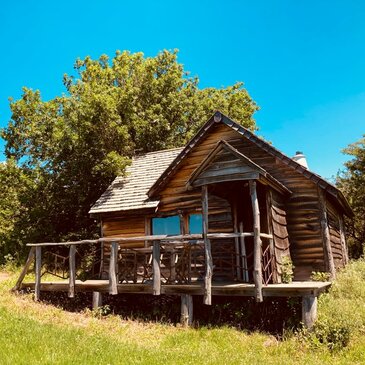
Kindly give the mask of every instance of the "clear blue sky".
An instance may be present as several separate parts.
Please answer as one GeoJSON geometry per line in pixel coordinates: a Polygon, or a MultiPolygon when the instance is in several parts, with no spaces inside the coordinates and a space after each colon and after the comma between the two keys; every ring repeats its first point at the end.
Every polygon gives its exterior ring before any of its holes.
{"type": "MultiPolygon", "coordinates": [[[[105,53],[113,57],[116,50],[142,51],[147,56],[154,56],[162,49],[180,49],[179,60],[192,75],[199,75],[201,87],[218,87],[230,85],[237,81],[243,81],[248,91],[261,108],[256,115],[260,135],[273,142],[276,147],[291,156],[301,149],[307,156],[310,169],[328,178],[336,174],[347,158],[339,151],[365,134],[365,0],[253,1],[185,1],[68,1],[2,1],[0,16],[0,125],[5,127],[10,117],[8,97],[20,98],[22,86],[39,89],[46,100],[65,92],[62,82],[63,73],[72,73],[75,59],[89,55],[96,58],[105,53]]],[[[0,160],[5,145],[0,144],[0,160]]]]}

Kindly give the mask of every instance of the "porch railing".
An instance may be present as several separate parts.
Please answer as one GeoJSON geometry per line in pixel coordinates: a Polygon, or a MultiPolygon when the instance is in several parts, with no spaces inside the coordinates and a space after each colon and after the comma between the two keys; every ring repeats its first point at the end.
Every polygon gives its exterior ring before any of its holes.
{"type": "MultiPolygon", "coordinates": [[[[190,283],[194,280],[206,278],[206,258],[203,235],[198,234],[170,236],[164,235],[132,237],[110,237],[93,240],[87,240],[67,242],[29,243],[30,251],[24,267],[13,290],[19,290],[33,260],[35,260],[35,300],[39,300],[40,296],[42,269],[42,248],[58,246],[59,247],[69,247],[68,257],[64,264],[68,262],[69,298],[75,295],[77,247],[83,245],[95,245],[100,252],[100,243],[110,243],[110,258],[108,271],[109,281],[109,293],[114,295],[118,293],[118,285],[125,282],[142,283],[152,283],[153,295],[159,295],[161,291],[161,284],[169,284],[190,283]],[[147,247],[139,249],[123,248],[121,244],[137,242],[145,241],[147,247]],[[198,251],[200,256],[194,256],[198,251]]],[[[253,231],[243,233],[212,233],[207,235],[208,240],[230,239],[240,238],[244,241],[247,237],[254,237],[253,231]]],[[[270,279],[265,273],[271,264],[270,251],[266,248],[262,253],[260,270],[264,271],[263,284],[267,284],[270,279]]],[[[242,273],[250,271],[247,265],[247,257],[241,257],[239,267],[242,273]]],[[[259,238],[272,239],[272,235],[261,233],[259,238]]],[[[54,263],[57,272],[57,259],[54,263]]],[[[64,271],[61,277],[66,277],[64,271]]],[[[208,282],[204,280],[204,287],[208,282]]]]}

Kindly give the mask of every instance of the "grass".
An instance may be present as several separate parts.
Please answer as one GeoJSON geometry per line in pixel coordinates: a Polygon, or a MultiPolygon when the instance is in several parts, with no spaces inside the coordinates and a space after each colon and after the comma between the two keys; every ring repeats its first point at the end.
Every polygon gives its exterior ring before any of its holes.
{"type": "Polygon", "coordinates": [[[187,329],[174,325],[124,320],[114,314],[98,319],[89,310],[82,313],[70,313],[48,304],[32,302],[32,294],[16,295],[9,292],[16,279],[15,273],[0,284],[0,364],[262,364],[365,364],[365,261],[358,261],[350,264],[339,276],[330,293],[322,296],[319,302],[319,322],[352,327],[349,345],[343,349],[331,351],[326,344],[322,344],[312,338],[288,333],[285,340],[279,341],[272,336],[260,332],[248,333],[227,327],[187,329]]]}

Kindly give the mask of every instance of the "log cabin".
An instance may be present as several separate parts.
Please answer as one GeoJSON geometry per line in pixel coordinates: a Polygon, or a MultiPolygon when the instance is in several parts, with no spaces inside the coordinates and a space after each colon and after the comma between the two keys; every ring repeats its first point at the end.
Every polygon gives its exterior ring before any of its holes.
{"type": "MultiPolygon", "coordinates": [[[[95,291],[95,301],[98,302],[98,293],[105,291],[114,294],[127,292],[182,295],[182,321],[190,324],[192,319],[192,295],[202,295],[205,304],[211,304],[213,295],[231,295],[254,296],[259,303],[266,296],[303,296],[303,320],[309,328],[315,319],[317,296],[331,284],[311,282],[312,272],[326,272],[330,280],[335,279],[336,270],[347,264],[348,256],[343,222],[345,215],[351,217],[353,213],[341,191],[307,167],[299,158],[290,158],[268,143],[220,112],[216,112],[202,127],[185,147],[148,153],[134,157],[124,176],[117,177],[90,210],[90,214],[101,222],[102,238],[97,241],[101,246],[100,284],[89,283],[88,289],[95,291]],[[292,284],[286,284],[292,264],[294,268],[292,284]]],[[[75,282],[74,245],[70,242],[70,284],[64,287],[73,296],[75,290],[87,290],[85,284],[75,282]]],[[[54,285],[40,284],[40,266],[35,260],[39,276],[34,286],[38,297],[40,290],[56,290],[54,285]]],[[[40,258],[41,244],[34,244],[40,258]]]]}

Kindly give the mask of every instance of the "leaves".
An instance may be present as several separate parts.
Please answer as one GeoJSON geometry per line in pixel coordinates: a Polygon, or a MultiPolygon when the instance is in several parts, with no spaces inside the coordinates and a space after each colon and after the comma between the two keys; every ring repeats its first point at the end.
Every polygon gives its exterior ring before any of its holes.
{"type": "Polygon", "coordinates": [[[42,100],[40,92],[25,88],[20,99],[10,102],[12,117],[7,127],[1,133],[6,142],[6,156],[18,163],[20,174],[31,182],[21,204],[25,212],[19,219],[19,232],[23,232],[23,240],[57,240],[97,234],[97,226],[88,215],[89,209],[117,174],[122,174],[134,154],[141,153],[184,145],[217,108],[253,131],[256,127],[252,114],[258,109],[241,83],[221,89],[209,88],[199,90],[197,77],[190,77],[177,60],[177,50],[171,51],[164,50],[154,57],[146,57],[141,53],[117,52],[111,60],[106,54],[95,60],[88,58],[75,60],[74,75],[64,75],[63,80],[67,93],[48,101],[42,100]]]}
{"type": "Polygon", "coordinates": [[[350,253],[352,257],[357,258],[361,256],[364,252],[365,242],[365,135],[360,140],[348,146],[343,152],[353,157],[354,158],[345,163],[346,170],[337,176],[337,185],[342,189],[348,200],[353,210],[355,215],[354,219],[348,220],[346,223],[347,232],[350,236],[350,253]]]}

